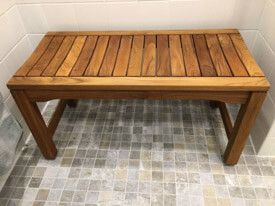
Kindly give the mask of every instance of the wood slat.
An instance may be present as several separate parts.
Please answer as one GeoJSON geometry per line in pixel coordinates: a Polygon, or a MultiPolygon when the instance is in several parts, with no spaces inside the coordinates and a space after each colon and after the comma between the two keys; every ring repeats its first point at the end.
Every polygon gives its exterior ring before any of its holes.
{"type": "Polygon", "coordinates": [[[157,64],[156,75],[159,76],[169,76],[171,75],[170,62],[169,48],[168,35],[157,35],[157,64]]]}
{"type": "Polygon", "coordinates": [[[53,38],[53,36],[45,36],[41,41],[37,47],[31,55],[27,60],[19,69],[15,74],[14,76],[26,76],[31,69],[36,63],[46,50],[48,47],[53,38]]]}
{"type": "Polygon", "coordinates": [[[215,66],[216,70],[218,76],[232,76],[231,70],[230,69],[223,54],[223,52],[220,46],[219,41],[216,34],[208,34],[206,35],[205,35],[207,43],[213,62],[214,66],[215,66]]]}
{"type": "Polygon", "coordinates": [[[71,72],[70,76],[82,76],[86,69],[90,59],[93,53],[97,40],[97,36],[88,36],[87,41],[86,39],[85,45],[84,45],[80,55],[71,72]]]}
{"type": "Polygon", "coordinates": [[[107,46],[108,46],[109,36],[99,36],[98,39],[96,47],[94,53],[90,62],[85,72],[85,76],[97,76],[101,65],[104,57],[107,46]]]}
{"type": "Polygon", "coordinates": [[[130,57],[128,70],[127,72],[127,76],[139,76],[141,75],[142,63],[143,50],[144,40],[144,36],[142,35],[135,35],[133,39],[133,41],[131,53],[130,57]]]}
{"type": "Polygon", "coordinates": [[[181,35],[181,40],[183,53],[185,64],[187,76],[191,76],[195,77],[197,76],[201,76],[201,72],[200,71],[198,62],[194,46],[193,39],[191,35],[181,35]]]}
{"type": "Polygon", "coordinates": [[[248,74],[238,55],[230,38],[228,34],[219,34],[218,37],[219,40],[224,53],[228,63],[234,76],[248,76],[248,74]]]}
{"type": "Polygon", "coordinates": [[[120,47],[119,49],[117,58],[113,74],[113,76],[126,76],[127,72],[128,65],[129,61],[130,54],[132,41],[132,36],[124,35],[126,36],[122,36],[121,41],[120,47]]]}
{"type": "Polygon", "coordinates": [[[170,53],[171,69],[172,76],[186,76],[185,68],[182,51],[181,44],[180,36],[178,35],[170,35],[169,38],[170,53]]]}
{"type": "Polygon", "coordinates": [[[209,52],[208,48],[206,43],[205,36],[201,34],[197,35],[193,35],[196,52],[198,59],[202,76],[217,76],[216,71],[213,65],[209,52]]]}
{"type": "Polygon", "coordinates": [[[47,49],[41,57],[33,67],[28,74],[28,76],[34,76],[32,77],[39,76],[40,76],[42,72],[43,72],[50,62],[55,55],[58,50],[60,47],[64,38],[63,36],[57,36],[53,38],[53,39],[49,45],[47,49]]]}
{"type": "Polygon", "coordinates": [[[60,66],[63,62],[65,58],[70,50],[74,42],[75,38],[75,36],[66,36],[63,41],[59,49],[54,57],[50,63],[46,68],[42,74],[42,76],[54,76],[56,72],[60,66]]]}
{"type": "Polygon", "coordinates": [[[240,34],[230,34],[230,36],[236,49],[238,54],[246,68],[250,76],[264,76],[264,74],[257,63],[256,62],[254,58],[253,58],[246,45],[240,34]]]}
{"type": "Polygon", "coordinates": [[[144,52],[143,59],[142,72],[142,76],[155,76],[156,64],[156,36],[154,35],[146,35],[145,38],[144,52]]]}
{"type": "Polygon", "coordinates": [[[58,70],[56,74],[56,76],[69,76],[70,73],[78,58],[80,54],[87,37],[88,36],[80,36],[76,37],[74,44],[73,44],[71,49],[66,58],[61,66],[58,70]]]}
{"type": "Polygon", "coordinates": [[[117,55],[117,52],[119,48],[121,37],[122,36],[111,36],[109,42],[109,44],[106,51],[105,57],[104,57],[102,65],[99,72],[99,76],[111,76],[113,72],[114,67],[117,55]]]}

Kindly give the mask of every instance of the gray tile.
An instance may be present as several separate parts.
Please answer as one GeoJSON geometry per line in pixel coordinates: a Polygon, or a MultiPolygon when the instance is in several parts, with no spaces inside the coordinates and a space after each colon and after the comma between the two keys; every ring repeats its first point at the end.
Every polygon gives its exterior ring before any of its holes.
{"type": "Polygon", "coordinates": [[[73,198],[74,192],[75,191],[63,190],[60,201],[63,202],[71,202],[73,198]]]}
{"type": "Polygon", "coordinates": [[[97,192],[92,192],[88,191],[86,194],[85,204],[86,203],[96,204],[98,200],[99,193],[97,192]]]}
{"type": "Polygon", "coordinates": [[[39,188],[40,185],[42,181],[42,178],[37,178],[33,177],[33,179],[32,177],[29,183],[29,187],[38,188],[39,188]]]}
{"type": "Polygon", "coordinates": [[[36,200],[41,201],[46,201],[48,197],[49,194],[49,190],[47,189],[39,189],[36,197],[36,200]]]}

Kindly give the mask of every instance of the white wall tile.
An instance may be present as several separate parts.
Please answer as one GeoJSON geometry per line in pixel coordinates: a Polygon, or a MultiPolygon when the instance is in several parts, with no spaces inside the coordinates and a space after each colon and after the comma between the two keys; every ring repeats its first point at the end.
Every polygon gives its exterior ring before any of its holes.
{"type": "Polygon", "coordinates": [[[224,28],[232,25],[232,20],[235,4],[235,0],[207,0],[205,1],[174,1],[170,2],[170,21],[173,28],[185,28],[189,29],[196,28],[224,28]]]}
{"type": "Polygon", "coordinates": [[[137,21],[138,26],[143,29],[168,29],[171,27],[170,20],[170,14],[169,1],[152,1],[148,2],[144,1],[138,1],[137,6],[137,8],[136,8],[138,12],[137,21]]]}
{"type": "Polygon", "coordinates": [[[261,125],[263,130],[267,129],[267,136],[274,122],[275,116],[275,104],[269,92],[264,102],[262,107],[262,111],[261,112],[265,120],[264,121],[264,125],[262,122],[261,125]]]}
{"type": "Polygon", "coordinates": [[[21,122],[23,118],[12,96],[13,95],[9,95],[4,102],[7,107],[9,110],[19,122],[21,122]]]}
{"type": "Polygon", "coordinates": [[[1,84],[1,92],[4,98],[7,98],[8,94],[9,96],[9,91],[7,87],[5,86],[7,82],[16,71],[24,62],[28,57],[30,54],[32,50],[31,46],[27,38],[28,37],[24,37],[10,52],[7,56],[3,61],[4,65],[2,69],[1,70],[1,80],[0,78],[1,84]]]}
{"type": "Polygon", "coordinates": [[[268,124],[263,113],[261,112],[258,116],[256,120],[255,125],[253,126],[250,134],[251,134],[252,141],[255,149],[258,154],[259,152],[264,145],[265,141],[266,138],[269,130],[272,124],[270,125],[268,125],[268,124]]]}
{"type": "Polygon", "coordinates": [[[270,47],[268,43],[263,37],[261,34],[258,34],[256,40],[254,48],[254,53],[253,51],[256,60],[261,67],[265,74],[271,85],[269,93],[270,93],[271,97],[275,103],[275,54],[273,50],[270,47]]]}
{"type": "Polygon", "coordinates": [[[7,87],[6,86],[6,82],[10,77],[10,73],[9,73],[7,68],[4,62],[0,62],[0,74],[1,72],[0,81],[0,90],[1,94],[5,100],[8,97],[9,93],[9,91],[7,87]]]}
{"type": "Polygon", "coordinates": [[[108,8],[106,3],[91,3],[89,4],[75,4],[75,9],[77,22],[79,27],[79,30],[107,30],[109,25],[107,9],[108,8]]]}
{"type": "MultiPolygon", "coordinates": [[[[145,17],[146,19],[146,11],[145,11],[144,15],[140,15],[140,5],[144,3],[140,2],[140,3],[136,2],[108,2],[107,5],[107,11],[109,22],[109,28],[112,30],[125,30],[127,29],[132,30],[130,29],[137,30],[145,27],[147,26],[143,24],[145,17]]],[[[145,4],[144,6],[144,10],[146,10],[147,9],[145,4]]],[[[158,5],[157,8],[155,9],[158,9],[158,5]]]]}
{"type": "Polygon", "coordinates": [[[268,79],[270,80],[270,75],[272,70],[275,70],[275,54],[270,47],[266,41],[260,33],[258,33],[256,37],[255,44],[253,49],[253,53],[255,58],[257,62],[261,67],[268,79]]]}
{"type": "Polygon", "coordinates": [[[15,4],[15,0],[0,0],[0,16],[3,14],[10,8],[15,4]]]}
{"type": "Polygon", "coordinates": [[[112,2],[85,4],[75,4],[76,16],[77,21],[80,30],[107,30],[142,29],[159,29],[170,28],[169,19],[169,2],[159,1],[149,2],[143,1],[141,2],[112,2]]]}
{"type": "Polygon", "coordinates": [[[271,88],[263,105],[259,120],[257,120],[255,127],[252,132],[252,137],[254,145],[257,150],[259,155],[275,155],[274,149],[275,143],[275,102],[275,71],[274,73],[275,67],[275,28],[273,19],[275,19],[275,2],[268,0],[264,8],[260,22],[258,35],[257,33],[255,44],[253,49],[253,53],[256,60],[261,67],[268,79],[271,84],[271,88]]]}
{"type": "Polygon", "coordinates": [[[18,8],[20,12],[25,28],[28,34],[33,33],[45,33],[49,30],[43,10],[40,4],[25,4],[23,5],[19,5],[18,8]]]}
{"type": "Polygon", "coordinates": [[[275,139],[271,139],[272,138],[268,139],[265,139],[264,143],[258,152],[259,155],[266,156],[275,156],[275,149],[274,151],[275,145],[275,139]]]}
{"type": "Polygon", "coordinates": [[[269,139],[273,139],[275,136],[275,109],[275,105],[270,95],[271,94],[268,94],[263,104],[261,113],[258,116],[255,124],[253,128],[252,127],[251,135],[254,146],[256,150],[259,155],[272,155],[272,153],[270,153],[270,145],[265,145],[269,143],[269,139]]]}
{"type": "Polygon", "coordinates": [[[143,2],[112,2],[85,4],[75,4],[77,22],[80,30],[108,30],[143,29],[154,29],[169,28],[169,9],[168,2],[161,1],[157,1],[151,2],[141,1],[143,2]]]}
{"type": "MultiPolygon", "coordinates": [[[[27,1],[20,1],[20,7],[31,6],[39,7],[39,4],[23,4],[26,3],[42,3],[43,8],[47,7],[45,13],[51,30],[78,30],[71,7],[74,6],[76,11],[76,20],[79,24],[79,30],[85,30],[93,28],[94,30],[109,29],[152,29],[157,28],[161,29],[176,28],[213,28],[236,27],[242,29],[253,29],[257,28],[259,18],[265,1],[259,0],[246,0],[242,1],[234,0],[195,0],[163,1],[154,0],[154,1],[119,0],[103,2],[102,0],[63,0],[31,0],[27,1]],[[66,3],[54,4],[50,2],[66,2],[66,3]],[[52,4],[43,4],[44,2],[52,4]],[[95,2],[93,3],[84,3],[86,2],[95,2]],[[245,14],[243,11],[246,9],[245,14]],[[67,2],[73,2],[72,4],[67,2]]],[[[43,17],[43,12],[41,13],[38,8],[33,8],[29,12],[25,7],[25,18],[31,17],[34,13],[37,18],[33,23],[27,23],[26,28],[32,32],[38,32],[44,28],[43,17]]]]}
{"type": "Polygon", "coordinates": [[[269,92],[264,102],[262,107],[262,111],[264,115],[267,122],[267,127],[269,127],[269,129],[270,129],[275,119],[275,102],[273,101],[271,96],[269,92]]]}
{"type": "Polygon", "coordinates": [[[270,139],[275,139],[275,122],[274,120],[270,130],[269,131],[267,138],[270,139]]]}
{"type": "Polygon", "coordinates": [[[235,5],[234,12],[232,17],[233,21],[233,25],[232,26],[237,28],[239,29],[243,29],[247,30],[250,29],[255,30],[253,29],[258,29],[259,22],[265,5],[266,4],[266,0],[237,0],[236,2],[235,0],[235,5]]]}
{"type": "Polygon", "coordinates": [[[24,27],[18,10],[17,7],[13,7],[7,12],[6,12],[5,16],[6,16],[8,23],[8,28],[6,28],[8,33],[12,35],[8,38],[12,38],[14,41],[16,43],[26,35],[26,31],[24,27]]]}
{"type": "Polygon", "coordinates": [[[42,39],[44,35],[42,34],[29,34],[28,37],[28,39],[31,45],[33,50],[34,50],[42,39]]]}
{"type": "Polygon", "coordinates": [[[45,15],[49,29],[49,30],[54,31],[58,31],[56,30],[63,31],[70,30],[74,31],[79,29],[78,28],[76,21],[74,8],[72,4],[43,4],[42,7],[45,14],[45,15]]]}
{"type": "Polygon", "coordinates": [[[13,7],[3,15],[0,18],[0,62],[8,52],[14,47],[17,42],[25,36],[26,32],[24,28],[18,11],[16,7],[13,7]]]}
{"type": "Polygon", "coordinates": [[[250,51],[252,52],[253,50],[254,45],[255,41],[258,31],[256,30],[240,30],[240,32],[245,41],[245,42],[247,45],[250,51]]]}
{"type": "Polygon", "coordinates": [[[275,3],[269,0],[264,9],[262,19],[261,18],[259,29],[262,34],[269,44],[273,51],[275,51],[275,25],[274,21],[275,17],[275,3]]]}
{"type": "Polygon", "coordinates": [[[0,49],[0,62],[4,57],[8,52],[9,52],[13,45],[13,43],[12,38],[11,40],[9,34],[6,30],[6,29],[8,26],[8,21],[5,15],[1,16],[0,17],[0,49]]]}

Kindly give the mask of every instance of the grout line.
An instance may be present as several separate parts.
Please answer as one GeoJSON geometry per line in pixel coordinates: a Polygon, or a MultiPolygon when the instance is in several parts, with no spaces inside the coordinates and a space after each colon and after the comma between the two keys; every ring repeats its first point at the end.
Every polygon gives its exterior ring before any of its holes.
{"type": "Polygon", "coordinates": [[[18,45],[20,43],[21,43],[22,40],[27,37],[28,39],[28,35],[27,34],[23,34],[25,35],[17,42],[16,43],[8,52],[0,61],[0,62],[4,62],[9,55],[13,52],[18,45]]]}
{"type": "Polygon", "coordinates": [[[268,2],[272,3],[273,2],[269,0],[265,0],[265,2],[261,12],[259,13],[261,13],[256,26],[256,30],[259,31],[259,28],[261,24],[263,18],[264,10],[266,9],[268,2]]]}
{"type": "Polygon", "coordinates": [[[262,33],[258,30],[258,33],[263,39],[269,50],[270,49],[272,53],[272,55],[274,55],[275,57],[275,50],[274,52],[269,43],[262,33]]]}
{"type": "Polygon", "coordinates": [[[0,18],[3,16],[12,9],[12,8],[17,6],[17,4],[15,3],[3,11],[0,15],[0,18]]]}

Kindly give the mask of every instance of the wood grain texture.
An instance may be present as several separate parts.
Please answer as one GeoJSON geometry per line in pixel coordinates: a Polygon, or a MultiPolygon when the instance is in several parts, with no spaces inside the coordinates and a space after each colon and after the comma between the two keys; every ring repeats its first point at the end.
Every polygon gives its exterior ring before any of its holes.
{"type": "Polygon", "coordinates": [[[206,43],[205,36],[201,34],[197,34],[199,35],[193,35],[196,52],[198,59],[202,76],[217,76],[216,73],[216,71],[213,65],[212,60],[210,56],[208,48],[206,43]]]}
{"type": "Polygon", "coordinates": [[[207,44],[213,61],[214,67],[215,65],[216,71],[218,76],[232,76],[231,70],[230,69],[225,58],[218,39],[216,34],[207,34],[206,37],[207,44]]]}
{"type": "Polygon", "coordinates": [[[221,115],[225,128],[225,129],[228,139],[231,137],[231,132],[232,134],[233,128],[232,119],[230,113],[227,108],[226,104],[223,102],[218,102],[218,105],[221,115]]]}
{"type": "Polygon", "coordinates": [[[236,164],[242,152],[250,130],[260,109],[270,85],[246,47],[243,40],[237,30],[193,30],[177,31],[173,30],[167,31],[161,31],[81,32],[51,32],[45,36],[35,51],[27,61],[9,81],[7,85],[11,92],[43,155],[47,159],[54,159],[56,155],[56,148],[52,140],[53,135],[66,104],[74,106],[73,102],[79,99],[171,99],[194,100],[207,100],[218,103],[229,140],[224,156],[224,162],[229,165],[236,164]],[[48,127],[46,125],[37,106],[36,102],[53,100],[51,99],[62,99],[48,127]],[[233,128],[231,122],[230,116],[224,103],[238,103],[243,104],[233,128]]]}
{"type": "Polygon", "coordinates": [[[154,35],[146,35],[145,38],[144,52],[142,70],[142,76],[155,76],[156,74],[156,36],[154,35]]]}
{"type": "Polygon", "coordinates": [[[263,102],[266,96],[266,92],[253,92],[245,104],[242,105],[238,114],[233,130],[229,139],[229,141],[224,154],[224,159],[225,163],[229,165],[233,165],[237,163],[240,157],[242,151],[248,138],[250,130],[251,129],[260,110],[263,102]]]}
{"type": "Polygon", "coordinates": [[[101,76],[112,76],[113,71],[117,56],[117,53],[119,48],[121,37],[122,36],[118,36],[114,35],[116,36],[111,36],[110,39],[109,44],[107,48],[105,56],[98,75],[101,76]]]}
{"type": "Polygon", "coordinates": [[[33,101],[38,101],[42,102],[47,101],[54,99],[60,98],[64,99],[68,101],[72,98],[77,99],[160,99],[158,100],[166,99],[189,100],[204,100],[223,101],[229,103],[245,103],[249,96],[249,92],[197,92],[195,93],[191,91],[129,91],[125,90],[119,91],[108,90],[100,91],[87,91],[83,92],[82,90],[73,90],[75,91],[61,90],[56,91],[48,90],[43,90],[43,93],[36,90],[26,92],[29,98],[33,101]]]}
{"type": "Polygon", "coordinates": [[[127,72],[127,76],[140,76],[141,74],[142,66],[143,54],[144,36],[142,35],[135,35],[133,39],[133,41],[131,53],[130,57],[128,70],[127,72]]]}
{"type": "Polygon", "coordinates": [[[230,36],[237,51],[237,52],[245,66],[250,76],[264,76],[264,74],[261,70],[259,66],[256,62],[254,58],[253,58],[240,34],[230,34],[230,36]]]}
{"type": "Polygon", "coordinates": [[[53,36],[45,36],[41,41],[35,50],[27,60],[18,70],[15,74],[14,76],[26,76],[31,69],[36,63],[46,50],[48,47],[53,38],[53,36]]]}
{"type": "Polygon", "coordinates": [[[94,50],[97,40],[97,36],[88,36],[84,46],[80,54],[78,59],[75,64],[70,74],[70,76],[82,76],[84,73],[87,67],[94,50]]]}
{"type": "Polygon", "coordinates": [[[13,91],[11,92],[24,119],[31,131],[36,141],[39,148],[43,155],[46,159],[55,159],[57,152],[57,150],[51,136],[50,135],[47,131],[47,127],[45,123],[38,107],[36,103],[34,102],[30,102],[29,98],[28,97],[24,91],[13,91]]]}
{"type": "Polygon", "coordinates": [[[121,41],[120,47],[118,53],[117,59],[114,70],[113,75],[114,76],[126,76],[127,72],[128,65],[129,61],[130,54],[132,41],[132,36],[124,35],[126,36],[122,36],[121,41]]]}
{"type": "Polygon", "coordinates": [[[184,62],[181,45],[180,35],[170,35],[169,38],[170,51],[171,65],[171,70],[172,76],[186,76],[186,74],[184,62]]]}
{"type": "Polygon", "coordinates": [[[249,76],[246,70],[246,69],[240,59],[229,36],[228,34],[219,34],[218,36],[221,46],[223,50],[228,63],[234,76],[249,76]]]}
{"type": "Polygon", "coordinates": [[[77,37],[76,37],[75,41],[73,44],[71,49],[63,63],[60,67],[56,73],[56,76],[69,76],[70,73],[78,58],[80,54],[87,37],[88,36],[79,36],[77,37]]]}
{"type": "Polygon", "coordinates": [[[66,36],[63,41],[61,45],[56,54],[50,63],[46,68],[42,74],[42,76],[54,76],[56,72],[59,68],[60,66],[63,62],[71,48],[74,42],[75,38],[75,36],[66,36]]]}
{"type": "Polygon", "coordinates": [[[13,77],[8,83],[8,87],[11,89],[21,88],[19,89],[49,89],[49,88],[57,90],[62,89],[66,89],[75,90],[80,88],[86,90],[109,90],[107,89],[118,90],[168,90],[191,91],[267,91],[270,86],[266,78],[262,77],[222,77],[224,78],[216,77],[188,77],[184,78],[180,77],[143,77],[145,78],[137,77],[100,77],[102,78],[94,77],[13,77]]]}
{"type": "Polygon", "coordinates": [[[201,74],[197,58],[194,47],[193,39],[191,35],[181,35],[181,41],[182,45],[183,53],[185,64],[187,75],[188,76],[192,77],[201,76],[201,74]]]}
{"type": "Polygon", "coordinates": [[[98,39],[96,47],[94,53],[90,62],[85,72],[85,76],[97,76],[103,60],[106,51],[107,45],[108,47],[109,36],[100,36],[98,39]]]}
{"type": "Polygon", "coordinates": [[[40,76],[55,55],[61,44],[64,38],[63,36],[56,36],[58,37],[54,37],[48,47],[44,53],[37,62],[32,68],[28,74],[28,76],[40,76]]]}
{"type": "Polygon", "coordinates": [[[67,103],[68,102],[64,100],[60,100],[57,106],[56,107],[55,112],[53,113],[48,125],[48,128],[47,128],[49,136],[51,137],[53,136],[56,129],[61,118],[67,103]]]}
{"type": "Polygon", "coordinates": [[[170,62],[169,45],[168,39],[168,35],[157,35],[157,60],[156,75],[159,76],[171,76],[170,62]]]}

